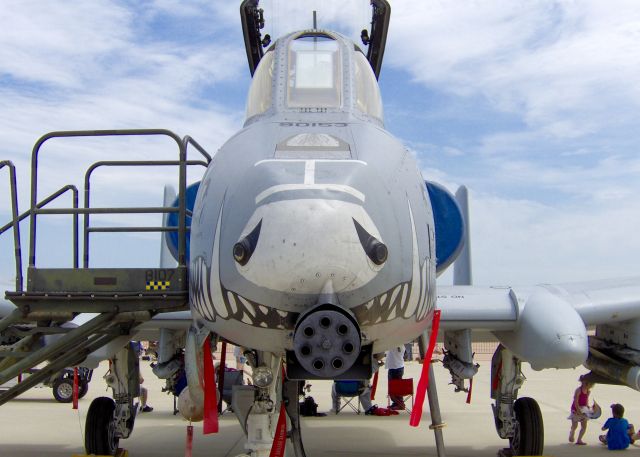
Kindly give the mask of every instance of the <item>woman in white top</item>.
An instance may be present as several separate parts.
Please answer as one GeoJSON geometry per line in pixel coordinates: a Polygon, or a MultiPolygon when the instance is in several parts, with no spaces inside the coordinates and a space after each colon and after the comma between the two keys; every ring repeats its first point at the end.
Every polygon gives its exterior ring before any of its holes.
{"type": "MultiPolygon", "coordinates": [[[[405,346],[401,345],[386,352],[386,363],[385,365],[388,371],[388,379],[402,379],[404,371],[404,364],[405,346]]],[[[404,402],[402,396],[390,396],[392,403],[389,409],[398,410],[404,410],[405,408],[404,402]]]]}

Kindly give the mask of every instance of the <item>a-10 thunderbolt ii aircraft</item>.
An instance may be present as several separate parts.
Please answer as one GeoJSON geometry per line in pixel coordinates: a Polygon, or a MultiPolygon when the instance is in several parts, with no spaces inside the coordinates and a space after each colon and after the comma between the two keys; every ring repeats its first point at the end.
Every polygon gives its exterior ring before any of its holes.
{"type": "MultiPolygon", "coordinates": [[[[531,287],[525,289],[472,287],[464,223],[466,202],[463,189],[458,199],[436,183],[425,183],[413,156],[384,128],[382,104],[378,84],[391,8],[385,0],[373,0],[372,28],[361,35],[366,52],[344,35],[315,27],[285,35],[271,44],[268,36],[262,36],[263,17],[257,0],[245,0],[240,7],[247,54],[253,79],[248,95],[246,122],[243,129],[226,142],[209,163],[192,206],[188,272],[190,315],[159,316],[144,325],[153,329],[194,319],[186,339],[185,357],[190,407],[197,410],[203,401],[201,356],[203,339],[209,334],[246,348],[255,384],[234,391],[233,408],[247,436],[247,453],[255,457],[270,454],[281,404],[286,404],[292,453],[304,456],[298,409],[298,381],[310,379],[369,379],[374,369],[374,355],[419,337],[425,354],[436,309],[441,311],[446,366],[457,389],[466,390],[465,382],[476,374],[470,341],[476,332],[491,332],[500,343],[491,364],[493,411],[498,436],[508,440],[515,455],[542,455],[544,442],[542,417],[535,399],[517,397],[523,382],[520,365],[527,361],[536,370],[587,365],[593,380],[640,388],[640,279],[531,287]],[[436,278],[456,260],[455,285],[436,288],[436,278]],[[586,326],[595,326],[595,335],[587,337],[586,326]]],[[[103,399],[88,413],[88,452],[114,453],[118,440],[129,435],[135,415],[127,414],[127,403],[117,400],[132,394],[120,385],[114,407],[103,399]]],[[[439,454],[444,456],[435,388],[429,401],[439,454]]],[[[30,295],[6,294],[20,306],[30,295]]],[[[160,368],[170,366],[171,358],[160,357],[160,368]]],[[[174,246],[179,262],[186,254],[174,246]]]]}

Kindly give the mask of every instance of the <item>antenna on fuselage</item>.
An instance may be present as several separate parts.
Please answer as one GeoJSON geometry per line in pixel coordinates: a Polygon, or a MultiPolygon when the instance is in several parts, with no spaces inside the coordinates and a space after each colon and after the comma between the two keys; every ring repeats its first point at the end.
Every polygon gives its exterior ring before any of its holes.
{"type": "Polygon", "coordinates": [[[317,13],[315,9],[313,12],[313,29],[316,30],[317,28],[317,13]]]}

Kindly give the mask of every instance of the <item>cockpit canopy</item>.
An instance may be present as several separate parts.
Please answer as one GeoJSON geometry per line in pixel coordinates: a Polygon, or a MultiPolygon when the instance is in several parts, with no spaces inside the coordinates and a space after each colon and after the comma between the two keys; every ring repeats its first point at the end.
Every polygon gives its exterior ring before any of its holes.
{"type": "Polygon", "coordinates": [[[377,81],[369,63],[364,55],[348,40],[340,36],[319,32],[305,32],[283,38],[277,42],[276,46],[265,53],[256,69],[249,92],[247,104],[247,119],[270,110],[297,110],[301,108],[322,109],[327,112],[346,111],[357,111],[382,122],[383,114],[381,99],[377,81]],[[282,52],[280,46],[286,46],[286,52],[282,52]]]}
{"type": "Polygon", "coordinates": [[[288,56],[287,107],[291,108],[308,107],[331,108],[340,108],[342,104],[342,70],[340,49],[336,40],[326,35],[303,35],[290,42],[288,56]]]}

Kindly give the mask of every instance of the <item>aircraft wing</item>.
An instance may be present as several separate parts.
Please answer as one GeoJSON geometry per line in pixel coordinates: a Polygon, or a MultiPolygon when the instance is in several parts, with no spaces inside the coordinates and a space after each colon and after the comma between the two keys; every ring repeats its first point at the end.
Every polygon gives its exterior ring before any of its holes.
{"type": "Polygon", "coordinates": [[[529,362],[534,369],[575,367],[584,363],[589,353],[589,339],[587,335],[587,326],[618,326],[629,320],[640,318],[640,277],[622,279],[535,286],[526,288],[462,286],[438,286],[437,306],[442,312],[441,320],[446,340],[448,332],[471,330],[474,339],[489,332],[521,359],[529,362]]]}
{"type": "Polygon", "coordinates": [[[447,330],[453,330],[470,328],[478,330],[499,331],[515,330],[518,326],[518,317],[523,314],[528,300],[534,293],[543,293],[569,304],[577,313],[586,326],[607,323],[618,322],[640,317],[640,277],[559,284],[555,285],[547,284],[530,287],[492,287],[470,286],[438,286],[437,306],[442,312],[442,327],[447,330]]]}
{"type": "MultiPolygon", "coordinates": [[[[517,330],[520,324],[519,317],[523,315],[529,298],[533,296],[549,296],[552,305],[557,305],[557,300],[568,303],[578,314],[586,326],[624,321],[640,317],[640,277],[622,279],[569,283],[553,285],[547,284],[530,287],[505,287],[457,286],[438,286],[437,307],[442,312],[441,327],[445,330],[469,329],[496,332],[517,330]]],[[[139,330],[157,330],[161,328],[187,329],[193,320],[190,311],[183,311],[159,314],[151,320],[140,325],[139,330]]],[[[541,306],[536,302],[531,302],[536,306],[541,306]]]]}
{"type": "Polygon", "coordinates": [[[618,322],[640,317],[640,277],[622,279],[562,284],[555,286],[551,285],[545,286],[551,291],[565,298],[576,310],[586,325],[593,325],[607,323],[618,322]]]}

